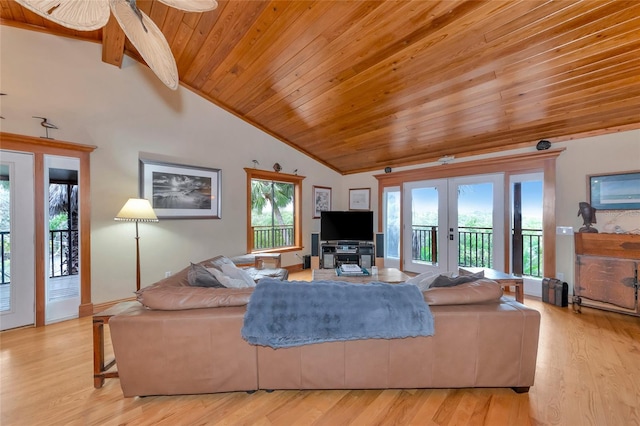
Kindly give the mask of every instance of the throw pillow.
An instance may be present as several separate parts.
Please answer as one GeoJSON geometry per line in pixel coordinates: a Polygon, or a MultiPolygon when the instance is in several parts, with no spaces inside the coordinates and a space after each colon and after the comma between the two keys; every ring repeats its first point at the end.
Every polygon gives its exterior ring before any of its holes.
{"type": "Polygon", "coordinates": [[[207,268],[225,287],[230,288],[246,288],[255,286],[255,281],[251,280],[252,285],[249,285],[247,281],[243,279],[239,278],[232,277],[217,269],[213,268],[207,268]]]}
{"type": "Polygon", "coordinates": [[[223,264],[222,267],[222,272],[226,275],[233,279],[237,279],[241,280],[245,282],[247,287],[255,287],[255,282],[248,272],[242,269],[235,266],[236,265],[231,265],[223,264]]]}
{"type": "Polygon", "coordinates": [[[215,268],[221,271],[222,271],[222,266],[225,265],[230,265],[235,267],[235,265],[230,259],[225,256],[221,255],[219,255],[209,260],[209,264],[215,268]]]}
{"type": "Polygon", "coordinates": [[[192,286],[203,287],[209,287],[222,288],[225,286],[217,280],[215,276],[210,273],[206,268],[201,265],[192,263],[187,275],[188,284],[192,286]]]}
{"type": "MultiPolygon", "coordinates": [[[[419,291],[424,291],[431,287],[435,279],[439,276],[436,272],[432,271],[428,271],[420,274],[407,280],[406,283],[413,284],[417,286],[421,290],[419,291]]],[[[454,272],[446,272],[440,275],[444,276],[449,277],[453,276],[454,272]]]]}
{"type": "Polygon", "coordinates": [[[451,287],[466,283],[472,282],[482,278],[484,278],[484,270],[474,274],[466,275],[462,275],[454,277],[449,277],[444,275],[440,275],[434,279],[431,285],[431,288],[442,287],[451,287]]]}

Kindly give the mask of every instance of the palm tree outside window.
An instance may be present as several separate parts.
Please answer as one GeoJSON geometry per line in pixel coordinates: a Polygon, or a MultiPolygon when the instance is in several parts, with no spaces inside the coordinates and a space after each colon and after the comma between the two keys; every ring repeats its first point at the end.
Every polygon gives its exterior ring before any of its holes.
{"type": "Polygon", "coordinates": [[[291,183],[257,179],[251,179],[251,224],[253,239],[253,251],[273,249],[294,246],[295,240],[294,217],[295,213],[294,209],[295,185],[291,183]]]}

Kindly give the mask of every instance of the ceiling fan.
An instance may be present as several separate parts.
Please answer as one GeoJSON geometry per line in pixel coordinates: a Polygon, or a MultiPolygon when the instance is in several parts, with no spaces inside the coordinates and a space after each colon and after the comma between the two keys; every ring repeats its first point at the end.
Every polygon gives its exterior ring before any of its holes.
{"type": "MultiPolygon", "coordinates": [[[[177,89],[179,80],[176,62],[166,39],[158,27],[143,11],[139,10],[136,4],[136,0],[15,0],[22,6],[45,18],[65,27],[81,31],[92,31],[103,27],[107,24],[111,11],[126,35],[155,74],[166,86],[173,90],[177,89]]],[[[215,9],[217,5],[216,0],[157,0],[162,3],[180,10],[191,12],[203,12],[215,9]]]]}

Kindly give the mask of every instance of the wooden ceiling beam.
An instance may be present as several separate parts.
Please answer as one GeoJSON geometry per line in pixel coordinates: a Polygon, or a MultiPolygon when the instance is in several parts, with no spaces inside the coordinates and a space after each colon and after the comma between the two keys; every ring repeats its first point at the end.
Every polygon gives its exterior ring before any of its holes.
{"type": "Polygon", "coordinates": [[[103,46],[102,53],[102,61],[116,66],[120,68],[121,67],[124,54],[124,50],[126,37],[124,32],[113,15],[110,15],[108,23],[102,30],[102,41],[103,46]]]}

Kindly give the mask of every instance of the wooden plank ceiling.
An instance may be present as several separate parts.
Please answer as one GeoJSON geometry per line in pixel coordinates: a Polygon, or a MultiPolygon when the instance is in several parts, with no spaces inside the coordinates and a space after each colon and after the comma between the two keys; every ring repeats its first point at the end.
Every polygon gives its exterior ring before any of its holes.
{"type": "MultiPolygon", "coordinates": [[[[176,59],[182,85],[343,174],[434,161],[445,155],[459,157],[535,145],[541,138],[553,141],[640,127],[640,1],[462,1],[250,1],[242,0],[220,1],[218,9],[205,13],[185,13],[154,1],[138,0],[138,5],[158,24],[167,38],[176,59]]],[[[120,66],[123,53],[142,60],[114,21],[102,30],[84,33],[61,28],[7,0],[0,0],[2,23],[104,42],[103,60],[120,66]]]]}

